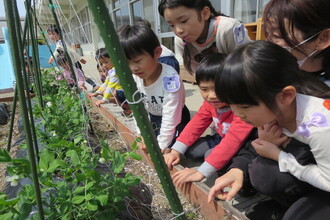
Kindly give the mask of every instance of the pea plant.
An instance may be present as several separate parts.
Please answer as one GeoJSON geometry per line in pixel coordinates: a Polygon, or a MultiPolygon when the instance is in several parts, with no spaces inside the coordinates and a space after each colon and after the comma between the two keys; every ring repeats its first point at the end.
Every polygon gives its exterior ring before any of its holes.
{"type": "MultiPolygon", "coordinates": [[[[84,112],[86,108],[81,98],[74,92],[68,89],[66,83],[61,83],[54,84],[54,76],[48,70],[43,72],[43,82],[45,107],[43,109],[36,100],[33,109],[34,117],[41,120],[37,127],[37,137],[40,142],[38,160],[38,174],[42,195],[44,213],[46,219],[115,219],[125,206],[124,198],[130,196],[129,187],[139,183],[140,179],[128,173],[122,173],[128,156],[139,160],[141,156],[135,153],[136,145],[134,143],[132,152],[121,153],[113,149],[104,141],[100,139],[101,152],[97,155],[88,144],[86,136],[86,125],[88,121],[84,112]],[[100,165],[107,170],[100,171],[100,165]]],[[[22,186],[15,198],[7,198],[5,194],[0,193],[0,219],[39,219],[36,204],[33,183],[22,186]]],[[[29,160],[22,158],[12,158],[6,150],[0,150],[0,163],[7,163],[7,181],[10,181],[12,186],[16,186],[21,178],[31,179],[29,160]]],[[[24,145],[20,146],[24,149],[24,145]]]]}

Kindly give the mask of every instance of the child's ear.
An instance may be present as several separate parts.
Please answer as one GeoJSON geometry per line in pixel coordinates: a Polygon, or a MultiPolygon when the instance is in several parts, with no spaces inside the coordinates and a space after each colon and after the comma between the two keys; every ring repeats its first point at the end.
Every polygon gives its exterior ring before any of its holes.
{"type": "Polygon", "coordinates": [[[154,58],[157,58],[157,60],[160,56],[162,52],[162,50],[161,46],[159,46],[155,48],[154,51],[154,58]]]}
{"type": "Polygon", "coordinates": [[[286,105],[286,106],[291,104],[294,100],[296,96],[297,92],[295,87],[293,86],[286,86],[285,89],[284,87],[278,97],[279,98],[279,102],[284,105],[286,105]]]}
{"type": "Polygon", "coordinates": [[[202,11],[201,13],[203,20],[207,21],[207,19],[208,21],[211,15],[211,11],[209,7],[207,6],[205,6],[202,11]]]}
{"type": "Polygon", "coordinates": [[[320,32],[320,33],[317,39],[318,39],[317,43],[317,47],[315,48],[320,51],[321,51],[329,47],[330,47],[330,28],[327,28],[320,32]]]}

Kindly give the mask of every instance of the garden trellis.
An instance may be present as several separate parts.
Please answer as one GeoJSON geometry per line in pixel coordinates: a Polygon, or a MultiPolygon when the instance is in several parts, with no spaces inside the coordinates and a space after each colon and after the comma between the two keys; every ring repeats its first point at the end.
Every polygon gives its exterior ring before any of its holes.
{"type": "MultiPolygon", "coordinates": [[[[34,125],[31,102],[29,95],[29,84],[27,78],[27,74],[24,67],[24,57],[23,53],[26,44],[26,40],[29,36],[31,40],[33,64],[36,71],[34,77],[39,103],[41,108],[45,108],[45,101],[43,96],[42,79],[43,76],[39,70],[39,65],[37,45],[37,23],[35,11],[30,8],[32,1],[26,1],[27,15],[27,20],[23,35],[18,25],[19,19],[17,10],[16,1],[5,0],[7,18],[9,30],[12,54],[17,54],[18,56],[13,57],[17,84],[17,93],[20,103],[24,124],[24,128],[31,166],[32,175],[33,177],[39,218],[44,220],[43,203],[41,196],[40,183],[38,179],[39,171],[37,167],[38,163],[38,148],[34,125]],[[12,42],[18,42],[16,45],[12,42]]],[[[100,29],[101,35],[112,58],[122,84],[139,127],[164,190],[176,218],[181,219],[185,219],[184,213],[167,168],[164,162],[153,131],[151,126],[148,122],[148,117],[143,105],[139,100],[141,98],[139,94],[129,70],[126,59],[119,45],[119,40],[103,1],[95,1],[89,0],[88,2],[96,23],[100,29]]],[[[57,26],[60,26],[57,16],[56,10],[60,9],[49,0],[50,6],[57,26]]],[[[73,73],[73,67],[64,42],[64,49],[69,61],[73,73]]],[[[82,102],[82,110],[84,105],[82,102]]]]}

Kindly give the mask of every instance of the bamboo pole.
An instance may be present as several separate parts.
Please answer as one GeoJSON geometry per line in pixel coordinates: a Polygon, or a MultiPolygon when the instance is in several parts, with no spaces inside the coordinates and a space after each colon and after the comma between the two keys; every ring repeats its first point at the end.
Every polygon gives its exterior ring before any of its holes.
{"type": "MultiPolygon", "coordinates": [[[[16,32],[17,38],[19,42],[17,42],[19,51],[22,51],[17,55],[20,57],[21,65],[25,68],[22,68],[23,84],[25,87],[25,91],[27,104],[28,108],[28,112],[30,123],[30,128],[33,140],[33,144],[36,156],[35,160],[36,160],[37,165],[39,160],[38,154],[39,156],[39,151],[37,143],[37,139],[34,122],[34,118],[33,116],[31,100],[29,86],[29,80],[27,72],[25,66],[25,62],[23,53],[24,47],[25,36],[26,32],[24,33],[23,34],[23,39],[21,34],[22,30],[20,22],[20,19],[17,7],[14,7],[14,15],[16,26],[16,32]]],[[[39,96],[39,100],[42,100],[41,92],[40,90],[39,96]]],[[[27,22],[25,31],[29,26],[29,22],[27,22]]]]}
{"type": "Polygon", "coordinates": [[[17,99],[17,84],[16,86],[14,95],[12,111],[11,115],[11,119],[9,132],[7,146],[7,151],[10,152],[11,147],[12,137],[14,122],[16,109],[17,99]]]}
{"type": "Polygon", "coordinates": [[[126,97],[129,103],[135,103],[130,105],[139,128],[143,137],[149,153],[167,198],[174,214],[177,219],[186,219],[183,209],[166,165],[164,161],[153,130],[149,121],[145,108],[141,101],[135,101],[140,99],[140,93],[136,93],[137,89],[130,70],[128,66],[127,60],[122,49],[116,32],[104,1],[88,0],[89,7],[93,15],[95,21],[100,31],[101,36],[103,39],[107,50],[116,69],[116,72],[124,89],[126,97]]]}
{"type": "Polygon", "coordinates": [[[14,17],[15,10],[14,8],[15,6],[17,11],[17,6],[16,1],[10,0],[4,0],[5,6],[6,16],[7,20],[10,43],[10,47],[13,61],[17,85],[17,89],[21,108],[22,112],[22,116],[24,129],[26,136],[26,140],[29,158],[30,162],[35,191],[36,199],[37,206],[40,219],[44,219],[44,214],[42,204],[40,188],[39,184],[35,158],[35,153],[33,148],[32,137],[30,129],[30,125],[28,115],[28,111],[25,98],[23,81],[22,78],[22,67],[20,61],[20,57],[14,55],[20,53],[18,45],[19,40],[15,32],[16,28],[15,27],[15,15],[14,17]]]}
{"type": "Polygon", "coordinates": [[[42,108],[44,108],[43,95],[42,93],[41,78],[40,66],[38,49],[37,42],[35,36],[34,30],[32,17],[31,12],[31,2],[32,1],[29,0],[25,1],[26,13],[27,21],[29,26],[31,41],[32,51],[32,55],[34,71],[35,75],[34,74],[35,80],[35,85],[40,104],[42,108]]]}

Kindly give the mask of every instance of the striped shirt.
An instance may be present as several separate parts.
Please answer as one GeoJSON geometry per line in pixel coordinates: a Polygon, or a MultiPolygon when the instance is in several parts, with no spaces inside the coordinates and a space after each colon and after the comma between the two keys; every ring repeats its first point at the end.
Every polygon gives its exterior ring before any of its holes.
{"type": "Polygon", "coordinates": [[[108,71],[108,74],[106,78],[104,83],[101,86],[96,92],[100,94],[103,94],[103,99],[101,100],[109,102],[110,98],[113,96],[113,92],[116,90],[122,90],[122,86],[119,83],[119,79],[117,75],[114,67],[108,71]]]}

